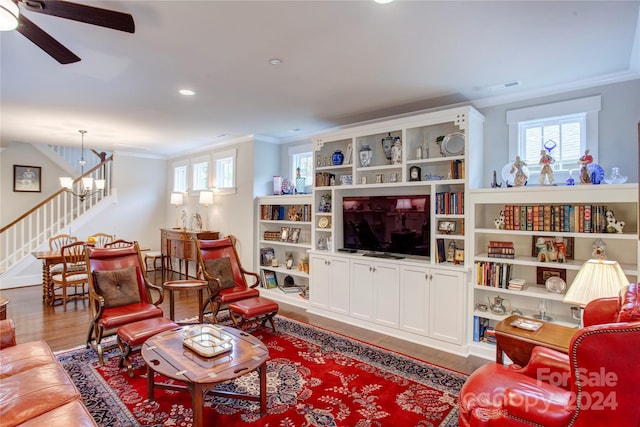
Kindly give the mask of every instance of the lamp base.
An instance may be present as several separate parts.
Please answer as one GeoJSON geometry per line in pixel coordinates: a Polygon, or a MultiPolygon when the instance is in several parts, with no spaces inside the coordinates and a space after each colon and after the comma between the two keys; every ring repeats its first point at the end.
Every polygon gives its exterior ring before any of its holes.
{"type": "Polygon", "coordinates": [[[554,318],[545,314],[539,313],[541,314],[534,314],[532,317],[540,320],[550,322],[555,320],[554,318]]]}

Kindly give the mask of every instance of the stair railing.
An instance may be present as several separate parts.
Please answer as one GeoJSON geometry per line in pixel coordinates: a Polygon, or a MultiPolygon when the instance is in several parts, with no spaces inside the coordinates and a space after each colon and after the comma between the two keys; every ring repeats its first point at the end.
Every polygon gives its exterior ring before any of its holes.
{"type": "Polygon", "coordinates": [[[42,201],[15,220],[0,229],[0,273],[4,272],[48,241],[50,237],[60,233],[76,219],[89,210],[106,197],[112,193],[112,155],[73,181],[73,192],[77,194],[82,193],[81,177],[91,177],[95,179],[105,179],[105,190],[96,191],[80,200],[80,197],[74,195],[64,189],[60,189],[54,194],[42,201]]]}

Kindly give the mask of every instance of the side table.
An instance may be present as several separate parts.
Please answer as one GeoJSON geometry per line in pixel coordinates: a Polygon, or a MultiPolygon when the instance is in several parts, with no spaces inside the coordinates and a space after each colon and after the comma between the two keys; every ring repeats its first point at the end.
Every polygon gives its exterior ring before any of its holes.
{"type": "Polygon", "coordinates": [[[168,281],[164,283],[163,288],[169,291],[170,303],[170,319],[175,321],[175,312],[174,291],[181,291],[198,290],[198,323],[203,324],[203,292],[207,287],[207,282],[202,280],[194,280],[190,279],[188,280],[184,280],[168,281]]]}
{"type": "Polygon", "coordinates": [[[495,327],[496,339],[496,363],[503,364],[503,353],[507,355],[514,363],[524,367],[529,361],[532,351],[535,346],[544,346],[564,353],[568,353],[570,342],[577,329],[547,322],[541,321],[543,325],[536,331],[531,331],[515,327],[511,325],[513,321],[523,317],[515,315],[506,318],[499,322],[495,327]]]}

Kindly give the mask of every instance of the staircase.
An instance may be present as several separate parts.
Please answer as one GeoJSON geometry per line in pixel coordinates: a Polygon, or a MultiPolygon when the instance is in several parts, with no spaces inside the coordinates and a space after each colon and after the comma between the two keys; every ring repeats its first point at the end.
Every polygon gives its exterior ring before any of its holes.
{"type": "Polygon", "coordinates": [[[11,268],[26,259],[33,260],[31,253],[37,250],[43,250],[42,246],[46,244],[47,251],[49,238],[66,230],[72,223],[100,204],[112,195],[112,173],[113,155],[108,156],[102,152],[102,158],[98,158],[98,162],[81,176],[75,178],[71,191],[61,189],[26,212],[16,220],[0,229],[0,275],[4,275],[11,268]],[[81,181],[82,177],[90,177],[105,180],[105,189],[80,196],[83,192],[81,181]]]}

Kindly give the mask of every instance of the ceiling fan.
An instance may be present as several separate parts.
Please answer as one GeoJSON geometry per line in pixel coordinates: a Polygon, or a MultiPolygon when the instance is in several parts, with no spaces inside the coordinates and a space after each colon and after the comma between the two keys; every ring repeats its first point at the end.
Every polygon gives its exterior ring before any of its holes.
{"type": "Polygon", "coordinates": [[[135,26],[132,15],[120,12],[69,2],[55,0],[0,0],[0,15],[7,13],[17,20],[17,28],[14,23],[14,28],[61,64],[67,64],[80,61],[80,58],[19,12],[18,5],[22,6],[25,10],[59,17],[131,33],[135,33],[135,26]]]}

